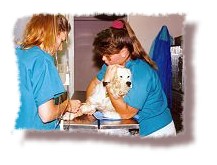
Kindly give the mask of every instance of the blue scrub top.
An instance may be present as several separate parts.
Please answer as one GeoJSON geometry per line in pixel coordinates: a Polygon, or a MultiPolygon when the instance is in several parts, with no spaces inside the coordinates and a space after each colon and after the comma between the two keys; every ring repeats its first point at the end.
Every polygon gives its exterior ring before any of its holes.
{"type": "Polygon", "coordinates": [[[21,102],[20,110],[18,114],[18,119],[17,117],[15,128],[18,129],[44,130],[51,130],[55,129],[55,126],[57,121],[55,120],[51,122],[44,124],[38,114],[38,107],[51,99],[56,98],[62,94],[65,90],[54,63],[54,60],[51,55],[42,50],[39,47],[35,46],[29,49],[21,49],[20,47],[16,48],[16,52],[19,70],[19,78],[20,82],[19,84],[21,97],[20,104],[21,102]]]}
{"type": "MultiPolygon", "coordinates": [[[[139,130],[141,136],[146,136],[162,128],[168,124],[172,121],[172,117],[170,111],[167,104],[167,100],[164,92],[162,89],[161,83],[157,74],[155,70],[150,67],[146,62],[140,59],[130,60],[126,63],[125,67],[130,69],[132,74],[132,87],[128,93],[124,98],[124,102],[130,106],[138,109],[138,120],[140,129],[139,130]]],[[[104,64],[100,70],[97,75],[98,80],[102,80],[105,74],[107,66],[104,64]]]]}

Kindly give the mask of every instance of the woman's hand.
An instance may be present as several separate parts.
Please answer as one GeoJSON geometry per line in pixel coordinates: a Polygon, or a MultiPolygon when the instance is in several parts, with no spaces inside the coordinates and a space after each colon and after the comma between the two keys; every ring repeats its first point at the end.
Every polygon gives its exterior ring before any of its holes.
{"type": "Polygon", "coordinates": [[[67,108],[67,111],[72,113],[76,113],[79,109],[81,105],[81,101],[79,100],[69,100],[69,103],[67,104],[69,104],[67,108]]]}

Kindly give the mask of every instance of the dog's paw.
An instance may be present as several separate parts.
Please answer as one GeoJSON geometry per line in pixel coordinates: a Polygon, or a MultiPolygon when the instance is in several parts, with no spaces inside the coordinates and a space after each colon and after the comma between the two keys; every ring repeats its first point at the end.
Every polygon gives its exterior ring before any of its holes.
{"type": "Polygon", "coordinates": [[[63,116],[63,120],[73,120],[76,116],[77,118],[76,114],[68,112],[66,112],[63,116]]]}
{"type": "Polygon", "coordinates": [[[85,104],[81,106],[80,109],[83,114],[93,114],[96,110],[94,109],[96,108],[88,104],[85,104]]]}
{"type": "Polygon", "coordinates": [[[82,105],[80,108],[81,112],[85,114],[89,112],[90,110],[89,111],[89,106],[86,104],[82,105]]]}

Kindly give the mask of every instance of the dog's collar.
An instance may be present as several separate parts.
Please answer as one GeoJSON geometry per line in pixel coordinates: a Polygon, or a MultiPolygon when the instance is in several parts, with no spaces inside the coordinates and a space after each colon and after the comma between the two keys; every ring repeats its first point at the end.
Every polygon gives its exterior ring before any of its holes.
{"type": "Polygon", "coordinates": [[[110,82],[106,82],[104,81],[102,82],[104,87],[108,85],[110,82]]]}

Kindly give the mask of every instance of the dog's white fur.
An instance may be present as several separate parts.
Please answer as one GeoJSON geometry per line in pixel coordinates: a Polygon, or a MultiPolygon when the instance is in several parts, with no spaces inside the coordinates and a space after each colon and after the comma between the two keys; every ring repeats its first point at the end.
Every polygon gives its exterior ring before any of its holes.
{"type": "MultiPolygon", "coordinates": [[[[69,120],[70,118],[70,120],[74,118],[83,114],[92,114],[97,110],[101,111],[105,117],[116,119],[121,119],[120,115],[116,112],[107,94],[106,87],[104,87],[102,82],[98,83],[100,84],[97,84],[93,91],[92,95],[87,99],[86,103],[85,103],[81,106],[79,111],[77,114],[67,113],[64,115],[64,119],[69,120]]],[[[129,69],[125,68],[117,68],[117,71],[113,79],[108,85],[111,93],[115,99],[119,98],[120,97],[124,97],[132,86],[131,79],[131,73],[129,69]]]]}

